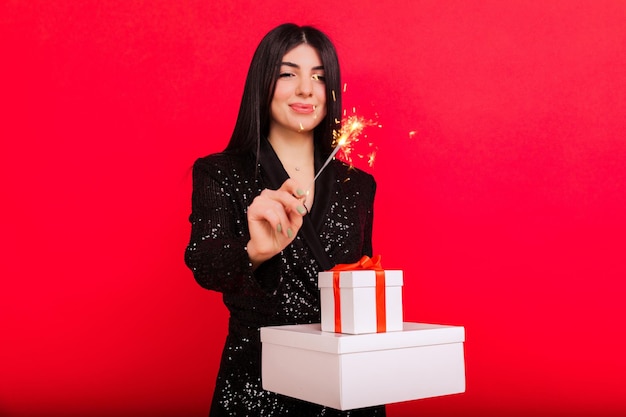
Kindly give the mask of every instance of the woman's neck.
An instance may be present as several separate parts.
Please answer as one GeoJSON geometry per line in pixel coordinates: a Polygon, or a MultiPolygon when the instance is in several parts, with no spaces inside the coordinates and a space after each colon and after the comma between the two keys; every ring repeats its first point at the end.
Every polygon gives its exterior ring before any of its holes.
{"type": "Polygon", "coordinates": [[[312,168],[314,164],[314,141],[312,132],[302,133],[294,133],[289,135],[279,134],[273,134],[270,132],[268,139],[278,157],[283,165],[287,170],[292,169],[299,171],[306,168],[312,168]]]}

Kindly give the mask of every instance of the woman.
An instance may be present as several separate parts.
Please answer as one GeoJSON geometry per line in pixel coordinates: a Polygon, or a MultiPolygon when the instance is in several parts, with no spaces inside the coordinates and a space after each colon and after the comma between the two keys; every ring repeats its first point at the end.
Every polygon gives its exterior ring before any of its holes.
{"type": "Polygon", "coordinates": [[[223,152],[198,159],[194,164],[190,242],[184,259],[199,284],[205,288],[223,293],[223,300],[230,312],[229,331],[222,357],[211,409],[210,416],[260,416],[288,414],[298,416],[384,416],[384,407],[379,407],[342,412],[262,390],[260,374],[261,349],[259,327],[275,325],[316,323],[320,321],[319,291],[317,287],[317,273],[339,263],[354,263],[364,255],[372,256],[371,243],[375,181],[370,175],[334,159],[313,184],[314,176],[332,151],[333,131],[338,129],[341,116],[341,87],[339,65],[335,49],[326,35],[315,28],[284,24],[269,32],[260,43],[252,59],[237,120],[231,140],[223,152]]]}

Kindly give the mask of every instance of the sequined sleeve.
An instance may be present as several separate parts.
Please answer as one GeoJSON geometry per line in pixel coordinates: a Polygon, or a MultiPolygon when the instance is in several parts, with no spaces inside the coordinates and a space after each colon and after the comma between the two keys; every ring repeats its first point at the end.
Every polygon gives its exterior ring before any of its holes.
{"type": "Polygon", "coordinates": [[[192,271],[197,282],[204,288],[225,293],[253,294],[261,291],[253,276],[251,264],[245,247],[249,239],[246,220],[247,198],[252,193],[247,180],[242,179],[245,173],[224,158],[203,158],[196,161],[193,168],[192,208],[190,217],[191,229],[191,237],[185,253],[185,262],[192,271]]]}
{"type": "Polygon", "coordinates": [[[373,249],[372,238],[373,228],[374,206],[374,200],[376,189],[376,183],[372,178],[370,191],[367,196],[367,203],[366,218],[364,224],[364,234],[363,251],[363,255],[373,256],[373,249]]]}

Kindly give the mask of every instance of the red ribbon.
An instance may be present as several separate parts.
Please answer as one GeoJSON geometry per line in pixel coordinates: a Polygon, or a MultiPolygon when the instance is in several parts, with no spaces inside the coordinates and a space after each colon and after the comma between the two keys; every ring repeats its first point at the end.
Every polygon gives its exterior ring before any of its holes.
{"type": "Polygon", "coordinates": [[[350,264],[339,264],[332,268],[333,274],[334,309],[335,315],[335,333],[341,333],[341,311],[340,290],[339,283],[341,271],[364,270],[375,270],[376,278],[376,310],[377,332],[386,332],[385,278],[385,273],[381,265],[381,258],[379,254],[370,259],[368,256],[363,256],[358,262],[350,264]]]}

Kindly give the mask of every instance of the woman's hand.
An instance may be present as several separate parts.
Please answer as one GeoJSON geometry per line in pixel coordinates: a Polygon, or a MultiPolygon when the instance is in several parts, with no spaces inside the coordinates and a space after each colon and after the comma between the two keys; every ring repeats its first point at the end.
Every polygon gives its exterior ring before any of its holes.
{"type": "Polygon", "coordinates": [[[247,245],[247,249],[253,268],[276,255],[292,242],[303,223],[303,217],[307,212],[302,200],[304,193],[299,189],[295,180],[288,178],[277,191],[265,189],[256,197],[248,208],[247,217],[250,236],[250,240],[247,245]]]}

